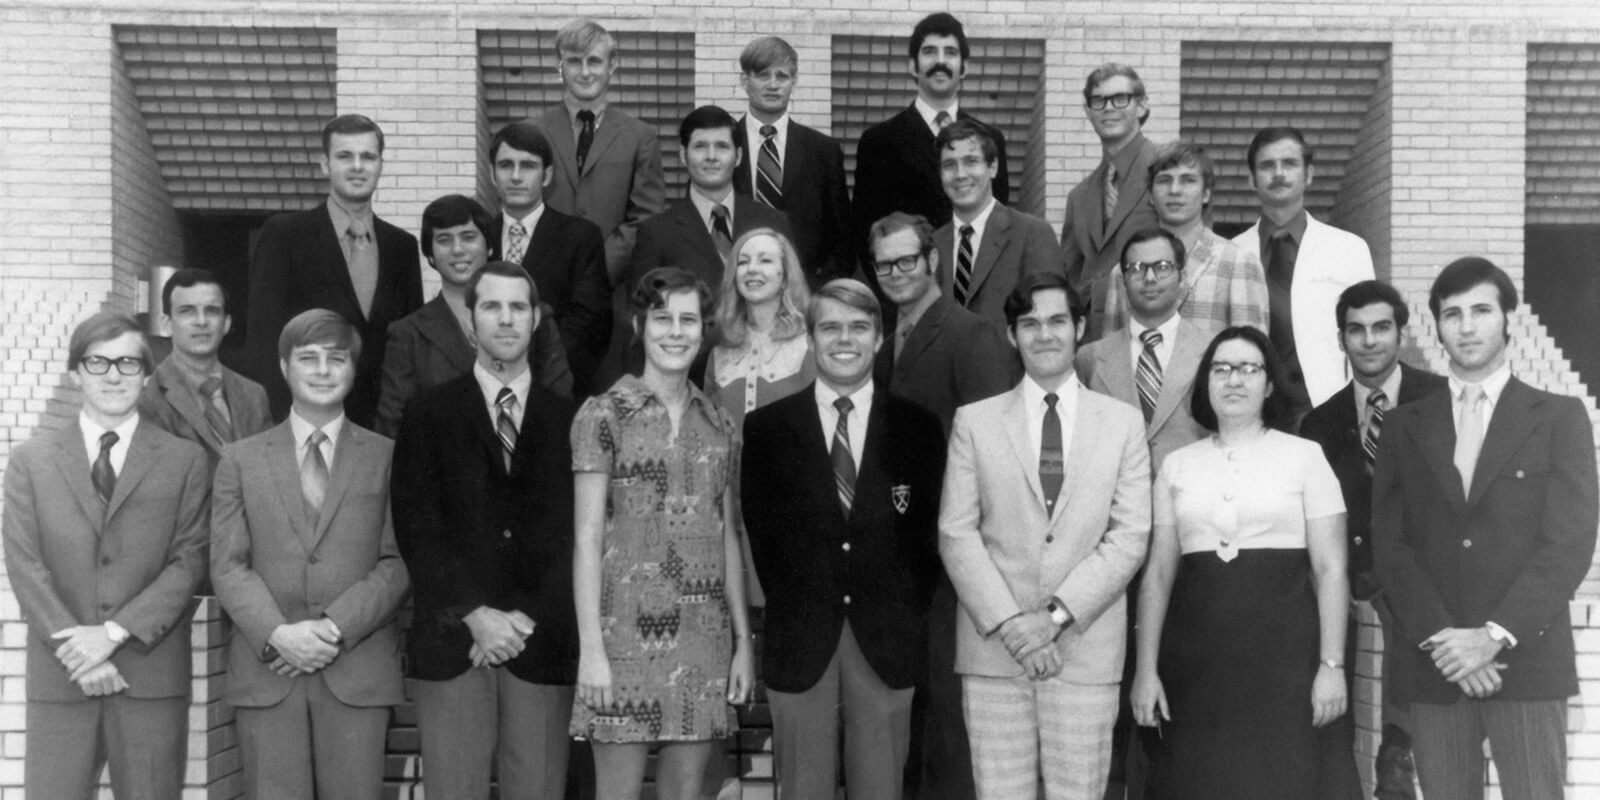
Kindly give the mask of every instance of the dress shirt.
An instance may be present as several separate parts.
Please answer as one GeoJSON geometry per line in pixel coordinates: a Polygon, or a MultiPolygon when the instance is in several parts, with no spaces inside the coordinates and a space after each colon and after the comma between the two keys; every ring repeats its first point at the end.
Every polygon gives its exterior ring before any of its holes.
{"type": "MultiPolygon", "coordinates": [[[[114,429],[105,428],[90,419],[86,413],[80,410],[79,423],[91,467],[98,458],[101,446],[100,439],[104,433],[111,431],[117,433],[118,439],[111,449],[109,458],[114,473],[121,476],[132,438],[139,421],[139,416],[136,412],[114,429]]],[[[112,369],[116,368],[113,363],[112,369]]]]}
{"type": "MultiPolygon", "coordinates": [[[[1175,348],[1176,332],[1180,324],[1180,315],[1175,313],[1169,319],[1155,327],[1162,339],[1153,350],[1160,364],[1162,383],[1168,379],[1167,372],[1175,348]]],[[[1140,337],[1148,328],[1130,317],[1129,321],[1130,331],[1130,361],[1134,374],[1138,375],[1138,361],[1144,350],[1144,344],[1140,337]]]]}
{"type": "MultiPolygon", "coordinates": [[[[295,460],[298,467],[305,457],[307,440],[318,428],[298,414],[296,410],[291,408],[289,420],[295,445],[295,460]]],[[[346,420],[345,415],[341,412],[339,416],[321,428],[326,437],[320,446],[325,462],[331,472],[334,461],[334,452],[342,427],[346,420]]]]}
{"type": "MultiPolygon", "coordinates": [[[[575,141],[580,135],[582,128],[582,123],[578,119],[577,114],[583,109],[564,98],[563,104],[568,115],[575,141]]],[[[594,126],[596,133],[600,129],[608,103],[603,99],[596,102],[590,110],[595,114],[594,126]]]]}
{"type": "Polygon", "coordinates": [[[935,118],[942,111],[948,112],[951,124],[959,118],[959,102],[952,102],[947,109],[938,109],[929,104],[919,95],[914,101],[914,107],[936,138],[941,129],[935,122],[935,118]]]}
{"type": "MultiPolygon", "coordinates": [[[[1477,385],[1481,386],[1485,395],[1481,410],[1481,417],[1485,439],[1487,434],[1494,409],[1511,376],[1509,360],[1477,385]]],[[[1452,370],[1447,376],[1451,399],[1452,415],[1455,425],[1459,426],[1464,406],[1462,392],[1469,383],[1459,379],[1452,370]]]]}
{"type": "Polygon", "coordinates": [[[963,220],[959,212],[954,214],[950,223],[953,229],[952,250],[952,262],[948,267],[954,277],[961,241],[961,226],[970,225],[973,229],[971,241],[974,271],[977,264],[984,232],[987,224],[998,201],[991,197],[987,205],[969,221],[963,220]]]}
{"type": "MultiPolygon", "coordinates": [[[[1040,455],[1043,434],[1042,427],[1047,407],[1045,399],[1047,391],[1030,376],[1024,376],[1021,387],[1027,418],[1027,430],[1033,458],[1029,463],[1036,465],[1040,455]]],[[[1055,407],[1061,423],[1063,454],[1067,470],[1071,469],[1071,460],[1065,460],[1073,439],[1078,401],[1078,390],[1082,385],[1074,372],[1061,385],[1055,392],[1059,398],[1055,407]]]]}
{"type": "MultiPolygon", "coordinates": [[[[1364,440],[1371,421],[1368,400],[1373,390],[1357,380],[1352,382],[1355,406],[1361,435],[1364,440]]],[[[1390,374],[1379,387],[1387,399],[1386,413],[1393,410],[1398,403],[1402,375],[1402,371],[1397,363],[1390,374]]]]}
{"type": "Polygon", "coordinates": [[[758,173],[756,160],[765,139],[759,131],[764,126],[770,124],[775,128],[774,141],[780,168],[784,166],[790,115],[785,111],[778,119],[770,123],[763,123],[752,114],[746,114],[744,121],[749,151],[743,154],[745,162],[750,165],[750,188],[752,198],[756,193],[756,181],[758,173]]]}
{"type": "Polygon", "coordinates": [[[352,245],[346,234],[353,223],[360,230],[364,230],[369,251],[373,253],[375,260],[374,216],[369,205],[359,212],[351,210],[342,204],[336,196],[330,194],[327,206],[333,226],[347,265],[352,264],[352,245]]]}
{"type": "Polygon", "coordinates": [[[732,191],[731,185],[724,190],[725,194],[720,198],[713,198],[704,194],[698,187],[691,184],[688,191],[688,197],[694,206],[708,233],[714,234],[712,210],[715,204],[720,203],[727,209],[730,241],[738,238],[734,232],[736,215],[735,206],[735,199],[736,193],[732,191]]]}
{"type": "MultiPolygon", "coordinates": [[[[546,204],[541,201],[527,216],[520,220],[502,210],[501,238],[499,252],[502,260],[507,258],[511,244],[511,225],[520,222],[525,229],[525,235],[530,243],[535,228],[542,217],[546,204]]],[[[528,252],[525,248],[524,258],[528,252]]],[[[424,247],[429,246],[425,242],[424,247]]]]}
{"type": "Polygon", "coordinates": [[[526,367],[515,377],[508,382],[503,381],[478,362],[474,362],[473,374],[483,393],[492,429],[497,422],[499,414],[499,406],[496,400],[502,387],[509,387],[517,400],[512,412],[513,421],[520,432],[527,403],[528,394],[532,381],[532,370],[526,367]]]}
{"type": "Polygon", "coordinates": [[[1266,262],[1270,239],[1279,230],[1286,230],[1289,237],[1294,243],[1297,249],[1303,242],[1308,223],[1307,218],[1307,212],[1303,208],[1281,226],[1273,222],[1269,217],[1262,215],[1259,223],[1260,249],[1264,269],[1271,267],[1266,262]]]}
{"type": "MultiPolygon", "coordinates": [[[[866,437],[867,421],[873,399],[874,383],[870,380],[849,396],[853,404],[849,417],[848,432],[852,457],[859,476],[866,437]]],[[[818,405],[824,442],[831,449],[839,414],[833,403],[842,395],[821,380],[815,382],[815,398],[818,405]]]]}

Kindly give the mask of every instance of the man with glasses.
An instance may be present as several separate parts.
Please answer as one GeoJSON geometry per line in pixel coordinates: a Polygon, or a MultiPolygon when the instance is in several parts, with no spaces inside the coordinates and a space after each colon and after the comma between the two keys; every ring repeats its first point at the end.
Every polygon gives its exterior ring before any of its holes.
{"type": "Polygon", "coordinates": [[[178,798],[183,786],[190,688],[190,623],[193,596],[205,574],[209,472],[205,453],[198,445],[173,436],[140,416],[136,404],[153,364],[148,344],[134,319],[105,311],[80,323],[70,337],[68,355],[69,380],[82,392],[83,409],[68,426],[40,434],[15,448],[6,467],[3,530],[6,570],[27,628],[24,790],[27,797],[85,800],[93,796],[103,766],[109,763],[112,792],[116,798],[178,798]]]}
{"type": "Polygon", "coordinates": [[[1134,68],[1118,63],[1105,63],[1090,73],[1084,87],[1085,113],[1101,143],[1102,163],[1069,192],[1066,215],[1060,235],[1069,280],[1090,305],[1086,342],[1101,336],[1109,277],[1131,233],[1158,224],[1151,202],[1147,175],[1157,147],[1142,135],[1142,127],[1149,114],[1144,84],[1134,68]]]}

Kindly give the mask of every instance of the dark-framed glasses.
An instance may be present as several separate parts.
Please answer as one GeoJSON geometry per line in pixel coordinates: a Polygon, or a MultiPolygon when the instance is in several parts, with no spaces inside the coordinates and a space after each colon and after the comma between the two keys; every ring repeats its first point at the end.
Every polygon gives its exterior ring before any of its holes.
{"type": "Polygon", "coordinates": [[[1248,362],[1234,363],[1215,361],[1210,365],[1210,375],[1213,380],[1226,381],[1236,374],[1247,379],[1263,374],[1266,366],[1260,362],[1248,362]]]}
{"type": "Polygon", "coordinates": [[[80,361],[81,365],[84,371],[92,375],[103,375],[109,372],[113,364],[121,375],[128,376],[135,376],[141,374],[144,369],[143,361],[134,357],[121,357],[114,360],[99,356],[87,356],[80,361]]]}
{"type": "Polygon", "coordinates": [[[1097,95],[1090,95],[1085,102],[1089,108],[1095,110],[1104,110],[1108,104],[1115,109],[1125,109],[1139,95],[1128,93],[1119,93],[1107,96],[1097,95]]]}
{"type": "Polygon", "coordinates": [[[894,271],[904,274],[912,274],[917,270],[922,253],[904,256],[893,260],[875,261],[873,266],[878,277],[887,277],[894,271]]]}
{"type": "Polygon", "coordinates": [[[1130,262],[1124,265],[1124,272],[1131,276],[1140,276],[1148,281],[1155,281],[1163,279],[1175,274],[1180,268],[1176,262],[1164,259],[1155,261],[1140,261],[1130,262]]]}

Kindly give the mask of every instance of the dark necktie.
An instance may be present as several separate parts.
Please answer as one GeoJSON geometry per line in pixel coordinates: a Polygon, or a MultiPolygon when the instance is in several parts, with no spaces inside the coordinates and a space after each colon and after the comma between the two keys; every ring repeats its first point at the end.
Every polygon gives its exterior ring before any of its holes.
{"type": "Polygon", "coordinates": [[[111,450],[119,440],[118,434],[113,431],[106,431],[100,438],[100,449],[98,455],[91,468],[91,479],[97,493],[103,501],[108,503],[113,494],[116,481],[116,475],[111,463],[111,450]]]}
{"type": "Polygon", "coordinates": [[[1162,378],[1161,365],[1154,349],[1162,343],[1162,335],[1156,329],[1147,329],[1139,335],[1144,345],[1137,362],[1136,379],[1137,391],[1146,423],[1151,421],[1160,390],[1162,378]]]}
{"type": "Polygon", "coordinates": [[[518,437],[518,430],[513,414],[517,401],[515,394],[510,387],[502,387],[496,398],[497,413],[496,418],[496,433],[502,449],[505,466],[510,471],[518,437]]]}
{"type": "Polygon", "coordinates": [[[308,514],[313,521],[318,520],[325,496],[329,477],[328,465],[321,449],[321,444],[329,439],[322,430],[316,430],[307,439],[306,452],[301,462],[301,479],[304,498],[308,514]]]}
{"type": "Polygon", "coordinates": [[[1104,222],[1105,228],[1109,229],[1113,218],[1119,195],[1117,184],[1118,176],[1115,164],[1108,164],[1105,182],[1103,186],[1104,222]]]}
{"type": "Polygon", "coordinates": [[[1387,403],[1386,394],[1381,390],[1374,390],[1367,399],[1368,413],[1367,429],[1363,438],[1362,445],[1367,465],[1370,469],[1375,461],[1384,413],[1387,403]]]}
{"type": "Polygon", "coordinates": [[[592,111],[585,109],[577,112],[577,118],[582,126],[578,136],[576,156],[578,171],[582,173],[594,138],[595,128],[595,116],[592,111]]]}
{"type": "Polygon", "coordinates": [[[729,213],[727,207],[719,202],[712,205],[712,229],[714,243],[724,264],[726,264],[732,245],[731,227],[729,221],[729,213]]]}
{"type": "Polygon", "coordinates": [[[853,407],[853,402],[847,397],[839,397],[834,402],[838,417],[832,442],[830,456],[839,500],[845,515],[849,515],[853,503],[854,487],[856,480],[856,469],[850,443],[848,428],[848,417],[853,407]]]}
{"type": "Polygon", "coordinates": [[[937,132],[942,132],[952,121],[952,117],[948,111],[941,110],[934,116],[934,125],[937,132]]]}
{"type": "Polygon", "coordinates": [[[231,418],[222,389],[222,379],[216,376],[212,376],[203,381],[199,388],[205,417],[215,436],[224,443],[233,442],[234,436],[231,418]]]}
{"type": "Polygon", "coordinates": [[[970,225],[962,225],[959,230],[961,238],[958,249],[956,271],[954,278],[954,298],[957,304],[964,307],[969,299],[970,287],[973,269],[973,253],[972,236],[975,229],[970,225]]]}
{"type": "Polygon", "coordinates": [[[1064,462],[1063,437],[1060,417],[1057,411],[1058,396],[1052,392],[1044,396],[1047,407],[1043,420],[1040,453],[1039,478],[1045,497],[1047,514],[1053,514],[1054,506],[1064,481],[1064,462]]]}
{"type": "Polygon", "coordinates": [[[759,131],[763,139],[757,159],[757,173],[755,186],[757,199],[770,207],[781,210],[783,206],[782,186],[783,177],[776,144],[776,127],[771,125],[763,125],[759,131]]]}
{"type": "Polygon", "coordinates": [[[1297,250],[1296,244],[1286,230],[1279,230],[1269,238],[1267,247],[1266,280],[1269,293],[1269,338],[1279,354],[1286,358],[1295,353],[1292,317],[1292,297],[1291,290],[1297,250]]]}

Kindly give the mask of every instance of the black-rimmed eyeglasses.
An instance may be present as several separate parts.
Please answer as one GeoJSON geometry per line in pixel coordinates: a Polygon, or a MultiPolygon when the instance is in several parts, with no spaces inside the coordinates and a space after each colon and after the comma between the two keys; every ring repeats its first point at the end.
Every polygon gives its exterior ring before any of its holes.
{"type": "Polygon", "coordinates": [[[1157,281],[1168,277],[1176,273],[1180,268],[1176,262],[1169,260],[1159,260],[1144,262],[1136,261],[1125,264],[1123,268],[1126,274],[1132,276],[1139,276],[1148,281],[1157,281]]]}
{"type": "Polygon", "coordinates": [[[84,371],[92,375],[103,375],[109,372],[114,363],[120,375],[129,376],[135,376],[141,374],[144,369],[144,362],[140,359],[133,357],[121,357],[114,360],[99,356],[89,356],[82,359],[80,363],[84,371]]]}
{"type": "Polygon", "coordinates": [[[1104,110],[1108,104],[1115,109],[1125,109],[1136,98],[1142,96],[1130,93],[1119,93],[1107,96],[1097,95],[1090,95],[1086,100],[1086,105],[1092,110],[1104,110]]]}
{"type": "Polygon", "coordinates": [[[913,254],[890,260],[873,262],[876,275],[880,277],[888,277],[894,270],[902,274],[913,274],[918,268],[922,254],[913,254]]]}

